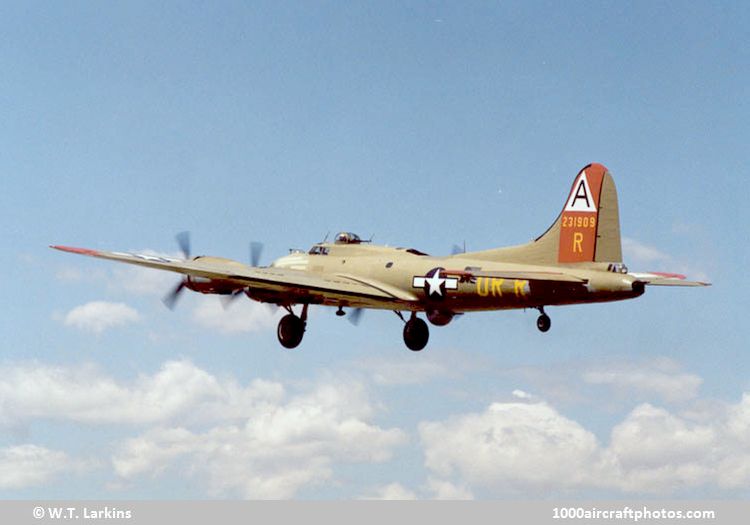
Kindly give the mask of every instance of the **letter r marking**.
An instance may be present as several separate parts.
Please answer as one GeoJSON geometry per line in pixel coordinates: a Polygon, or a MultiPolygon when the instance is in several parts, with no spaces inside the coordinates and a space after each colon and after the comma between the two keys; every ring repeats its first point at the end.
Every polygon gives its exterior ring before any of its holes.
{"type": "Polygon", "coordinates": [[[573,252],[577,252],[581,253],[584,251],[582,250],[583,234],[580,232],[574,232],[573,239],[573,252]]]}

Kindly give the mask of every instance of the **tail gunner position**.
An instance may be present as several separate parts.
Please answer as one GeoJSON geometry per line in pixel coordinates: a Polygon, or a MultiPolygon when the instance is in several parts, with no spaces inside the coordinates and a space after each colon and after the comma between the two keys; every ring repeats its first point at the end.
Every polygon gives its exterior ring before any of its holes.
{"type": "Polygon", "coordinates": [[[279,321],[277,332],[280,343],[287,348],[294,348],[300,344],[306,329],[308,306],[321,305],[336,307],[341,317],[349,307],[351,317],[355,319],[363,308],[392,310],[404,321],[403,338],[408,349],[419,351],[426,346],[429,336],[428,324],[417,314],[422,313],[435,326],[447,325],[455,316],[469,312],[525,308],[539,309],[537,328],[544,333],[552,326],[544,306],[615,301],[640,297],[648,285],[667,286],[702,286],[708,283],[686,281],[683,275],[659,273],[631,273],[622,262],[617,193],[613,179],[605,166],[591,163],[578,173],[560,215],[545,233],[528,244],[438,257],[430,256],[417,250],[373,245],[354,234],[345,232],[338,234],[332,243],[317,243],[308,252],[294,251],[266,267],[258,266],[259,244],[252,244],[252,265],[213,256],[191,256],[187,234],[177,236],[185,259],[130,253],[101,251],[61,246],[51,246],[59,250],[180,273],[184,276],[177,286],[164,300],[170,308],[184,288],[207,294],[219,294],[232,298],[244,294],[251,299],[283,307],[289,313],[279,321]],[[299,305],[299,315],[292,309],[299,305]]]}

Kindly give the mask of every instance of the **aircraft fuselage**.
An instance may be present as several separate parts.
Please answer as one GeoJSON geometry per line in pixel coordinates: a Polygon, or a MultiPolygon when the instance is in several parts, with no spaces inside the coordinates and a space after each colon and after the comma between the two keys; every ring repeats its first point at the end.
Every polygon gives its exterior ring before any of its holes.
{"type": "MultiPolygon", "coordinates": [[[[560,272],[560,267],[494,262],[461,256],[435,257],[415,253],[404,249],[365,244],[345,245],[320,243],[307,253],[296,252],[276,260],[271,266],[309,272],[336,274],[346,278],[360,279],[370,285],[389,291],[396,289],[418,301],[405,309],[412,310],[439,310],[457,313],[473,311],[530,308],[541,306],[613,301],[633,298],[642,294],[645,288],[633,277],[625,273],[607,271],[607,265],[593,264],[589,267],[570,269],[582,282],[563,282],[489,276],[477,276],[468,274],[507,274],[527,272],[551,273],[560,272]]],[[[359,304],[353,301],[342,306],[363,306],[393,309],[392,305],[359,304]]]]}

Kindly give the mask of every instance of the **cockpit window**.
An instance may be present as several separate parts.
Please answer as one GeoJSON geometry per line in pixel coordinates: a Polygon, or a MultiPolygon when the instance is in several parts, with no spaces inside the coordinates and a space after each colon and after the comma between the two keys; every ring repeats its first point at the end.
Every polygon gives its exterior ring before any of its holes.
{"type": "Polygon", "coordinates": [[[326,247],[318,245],[315,245],[310,249],[309,254],[312,255],[328,255],[329,251],[326,247]]]}
{"type": "Polygon", "coordinates": [[[336,235],[335,240],[335,244],[360,244],[362,241],[359,236],[353,233],[349,232],[341,232],[336,235]]]}

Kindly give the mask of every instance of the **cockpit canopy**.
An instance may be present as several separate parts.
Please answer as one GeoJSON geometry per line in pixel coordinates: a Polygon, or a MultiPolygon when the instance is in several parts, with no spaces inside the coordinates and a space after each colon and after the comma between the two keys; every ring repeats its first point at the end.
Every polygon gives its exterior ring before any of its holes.
{"type": "Polygon", "coordinates": [[[335,237],[335,244],[359,244],[362,242],[361,238],[357,235],[353,233],[349,232],[339,232],[335,237]]]}

